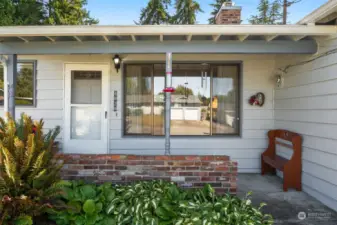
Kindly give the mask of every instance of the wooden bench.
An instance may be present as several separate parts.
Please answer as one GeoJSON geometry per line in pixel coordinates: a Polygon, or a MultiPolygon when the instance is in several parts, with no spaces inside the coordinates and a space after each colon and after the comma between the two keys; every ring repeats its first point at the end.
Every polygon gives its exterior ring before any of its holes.
{"type": "Polygon", "coordinates": [[[277,169],[283,172],[283,190],[286,191],[290,188],[294,188],[298,191],[302,190],[301,184],[302,166],[302,139],[300,135],[289,131],[283,130],[273,130],[268,132],[269,141],[269,145],[267,150],[261,154],[261,174],[263,175],[268,172],[275,174],[277,169]],[[289,160],[280,156],[276,154],[276,145],[291,149],[293,152],[292,156],[289,160]],[[284,142],[276,139],[284,140],[292,143],[290,144],[284,143],[284,142]]]}

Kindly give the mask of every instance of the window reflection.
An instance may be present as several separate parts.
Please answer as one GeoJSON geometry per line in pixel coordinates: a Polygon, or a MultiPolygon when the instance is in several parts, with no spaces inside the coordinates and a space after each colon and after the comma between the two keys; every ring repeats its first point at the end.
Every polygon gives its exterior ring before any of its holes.
{"type": "Polygon", "coordinates": [[[237,119],[239,116],[239,110],[238,87],[239,84],[238,79],[238,66],[219,66],[212,69],[213,74],[212,107],[212,134],[233,134],[238,133],[239,128],[237,119]]]}
{"type": "Polygon", "coordinates": [[[176,92],[172,93],[171,118],[171,135],[210,135],[210,119],[209,115],[210,111],[209,105],[210,97],[210,79],[208,70],[203,70],[200,65],[188,64],[173,65],[173,72],[172,83],[176,92]]]}
{"type": "Polygon", "coordinates": [[[127,134],[152,134],[152,86],[151,82],[152,78],[152,68],[149,66],[136,66],[127,66],[126,72],[125,89],[126,89],[125,98],[126,109],[125,116],[125,130],[127,134]]]}
{"type": "MultiPolygon", "coordinates": [[[[221,66],[213,65],[191,64],[173,64],[173,69],[172,84],[175,90],[171,97],[171,135],[189,135],[202,136],[232,134],[239,134],[239,129],[238,121],[239,113],[239,69],[238,65],[225,65],[221,66]]],[[[125,134],[160,135],[164,135],[165,119],[165,94],[163,90],[165,86],[165,64],[154,64],[150,65],[127,65],[125,73],[125,115],[124,119],[125,127],[125,134]]]]}
{"type": "MultiPolygon", "coordinates": [[[[17,65],[17,80],[16,89],[15,104],[20,105],[34,105],[34,93],[35,71],[35,63],[33,62],[18,62],[17,65]]],[[[0,105],[4,105],[4,69],[2,65],[0,65],[0,105]]]]}

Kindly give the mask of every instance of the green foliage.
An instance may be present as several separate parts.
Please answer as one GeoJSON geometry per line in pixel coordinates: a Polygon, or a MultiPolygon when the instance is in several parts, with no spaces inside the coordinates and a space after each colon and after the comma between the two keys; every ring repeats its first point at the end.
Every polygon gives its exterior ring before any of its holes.
{"type": "Polygon", "coordinates": [[[178,85],[175,89],[175,90],[174,94],[177,95],[183,95],[187,97],[191,95],[194,95],[193,90],[190,88],[186,87],[182,85],[178,85]]]}
{"type": "Polygon", "coordinates": [[[89,185],[82,182],[74,181],[72,182],[64,182],[63,188],[65,192],[60,197],[68,206],[65,210],[54,213],[50,216],[59,225],[90,225],[95,224],[100,225],[107,224],[112,225],[135,224],[146,225],[150,224],[157,225],[173,224],[184,225],[190,224],[197,225],[206,224],[211,225],[215,224],[242,225],[246,224],[263,225],[268,225],[273,223],[271,215],[264,215],[261,211],[263,203],[259,209],[252,206],[248,195],[243,199],[228,195],[221,196],[217,196],[214,190],[211,186],[207,185],[202,189],[198,190],[184,190],[171,183],[162,181],[141,182],[130,185],[120,186],[121,185],[113,186],[107,183],[101,186],[89,185]]]}
{"type": "Polygon", "coordinates": [[[54,141],[61,129],[58,127],[44,135],[42,130],[44,123],[42,120],[33,122],[31,118],[26,115],[22,114],[17,124],[10,116],[7,123],[0,117],[0,156],[1,160],[0,175],[0,213],[0,224],[10,224],[25,225],[32,224],[32,219],[37,216],[58,205],[53,201],[55,196],[61,191],[56,184],[59,180],[59,172],[62,166],[55,158],[57,151],[54,145],[54,141]]]}
{"type": "Polygon", "coordinates": [[[260,0],[260,2],[258,8],[257,8],[259,13],[258,15],[252,16],[251,17],[248,21],[252,24],[280,24],[280,20],[282,16],[282,14],[280,12],[281,6],[278,0],[274,0],[272,4],[270,4],[269,0],[260,0]]]}
{"type": "Polygon", "coordinates": [[[176,0],[175,5],[176,12],[174,16],[172,18],[173,23],[176,24],[195,24],[197,23],[196,16],[198,13],[203,12],[203,11],[200,6],[200,5],[197,1],[191,0],[176,0]]]}
{"type": "Polygon", "coordinates": [[[210,24],[214,24],[216,23],[215,18],[221,8],[223,4],[223,3],[232,1],[230,0],[215,0],[215,2],[209,5],[213,8],[213,9],[211,13],[211,17],[208,19],[209,23],[210,24]]]}
{"type": "Polygon", "coordinates": [[[158,24],[156,25],[163,24],[168,24],[170,20],[170,16],[168,12],[168,7],[171,3],[171,0],[150,0],[147,6],[141,10],[141,13],[139,21],[137,24],[146,25],[151,25],[158,24]]]}
{"type": "Polygon", "coordinates": [[[140,21],[135,23],[140,25],[151,24],[195,24],[197,23],[196,19],[196,15],[201,12],[203,12],[198,2],[194,0],[175,0],[174,6],[175,10],[175,14],[173,16],[169,14],[169,9],[171,5],[172,1],[170,0],[149,0],[148,5],[141,10],[140,21]]]}
{"type": "Polygon", "coordinates": [[[87,4],[87,0],[71,0],[73,1],[65,0],[15,0],[17,1],[9,0],[0,0],[0,26],[19,25],[41,25],[45,24],[56,25],[78,25],[97,24],[98,20],[91,18],[89,12],[83,7],[87,4]]]}
{"type": "Polygon", "coordinates": [[[50,0],[46,3],[47,15],[44,21],[45,24],[56,25],[85,25],[98,24],[98,20],[91,17],[89,12],[83,7],[87,4],[87,0],[71,0],[73,1],[65,0],[50,0]]]}

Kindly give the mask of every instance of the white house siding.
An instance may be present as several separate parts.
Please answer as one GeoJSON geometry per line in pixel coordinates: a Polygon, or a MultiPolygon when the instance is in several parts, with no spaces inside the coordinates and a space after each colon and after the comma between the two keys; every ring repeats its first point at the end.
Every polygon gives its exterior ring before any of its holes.
{"type": "MultiPolygon", "coordinates": [[[[44,119],[45,123],[44,127],[46,131],[53,128],[58,125],[63,127],[64,121],[64,80],[64,63],[71,62],[110,63],[110,58],[107,56],[98,55],[94,56],[70,56],[64,55],[46,56],[27,55],[23,56],[18,56],[18,60],[37,60],[36,93],[37,100],[36,103],[36,107],[24,107],[16,106],[16,117],[18,118],[23,111],[34,119],[44,119]]],[[[63,132],[57,138],[62,144],[63,132]]],[[[3,116],[3,110],[1,110],[1,116],[3,116]]]]}
{"type": "MultiPolygon", "coordinates": [[[[302,178],[303,190],[321,201],[335,210],[337,210],[337,71],[337,54],[332,54],[307,64],[291,68],[285,76],[283,88],[275,90],[275,128],[288,129],[300,133],[303,137],[303,173],[302,178]]],[[[320,41],[320,53],[337,48],[337,39],[333,38],[329,40],[320,41]]],[[[282,66],[307,59],[303,57],[296,60],[294,57],[289,56],[277,57],[277,66],[282,66]]]]}
{"type": "MultiPolygon", "coordinates": [[[[275,55],[223,55],[217,54],[213,55],[199,54],[190,55],[174,54],[174,61],[198,61],[202,62],[206,61],[223,62],[233,61],[237,62],[242,61],[243,69],[242,73],[243,77],[242,126],[242,137],[194,137],[186,138],[181,137],[172,138],[172,154],[219,154],[228,155],[239,163],[239,172],[260,172],[260,154],[267,146],[266,134],[268,130],[273,129],[274,125],[273,107],[273,98],[274,82],[272,78],[275,65],[275,55]],[[263,92],[266,96],[266,103],[262,108],[254,106],[249,106],[248,101],[249,97],[258,92],[263,92]]],[[[110,131],[110,153],[119,154],[164,154],[164,137],[158,137],[139,138],[133,137],[123,137],[122,94],[122,78],[121,71],[117,74],[111,62],[112,55],[37,55],[19,56],[19,59],[26,59],[37,60],[37,103],[36,107],[16,107],[16,113],[18,117],[22,111],[30,115],[35,119],[43,118],[45,121],[45,128],[49,129],[59,125],[63,128],[64,122],[64,63],[108,63],[111,65],[110,74],[110,111],[109,115],[110,131]],[[118,91],[118,111],[113,113],[113,95],[114,91],[118,91]]],[[[141,55],[123,55],[123,61],[165,61],[165,55],[141,55]]],[[[58,140],[62,143],[63,138],[61,133],[58,140]]]]}
{"type": "MultiPolygon", "coordinates": [[[[238,161],[239,168],[239,172],[260,172],[260,153],[265,150],[267,143],[266,134],[268,130],[273,129],[273,107],[273,98],[274,82],[272,78],[275,65],[275,55],[244,55],[196,54],[192,55],[180,54],[173,54],[173,61],[191,61],[196,62],[213,61],[215,62],[242,61],[243,69],[243,88],[242,92],[243,96],[242,111],[242,137],[173,137],[171,140],[171,154],[199,154],[203,155],[210,154],[221,154],[228,155],[234,160],[238,161]],[[249,97],[258,92],[263,92],[266,96],[266,103],[262,108],[254,106],[249,106],[248,101],[249,97]]],[[[164,137],[138,137],[123,137],[122,108],[122,101],[118,101],[118,114],[110,113],[110,153],[151,154],[164,154],[164,137]]],[[[165,61],[165,54],[161,55],[129,55],[124,57],[124,62],[149,61],[165,61]]],[[[122,77],[113,70],[111,78],[111,91],[118,91],[120,100],[122,85],[122,77]]]]}

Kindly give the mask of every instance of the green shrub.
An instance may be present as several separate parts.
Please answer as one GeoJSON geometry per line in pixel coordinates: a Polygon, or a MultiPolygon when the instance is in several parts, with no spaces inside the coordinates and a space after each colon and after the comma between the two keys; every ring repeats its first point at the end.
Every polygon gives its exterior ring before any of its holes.
{"type": "Polygon", "coordinates": [[[45,135],[42,130],[44,124],[42,120],[33,122],[31,118],[23,114],[17,124],[10,116],[7,123],[0,117],[0,155],[1,159],[0,176],[0,196],[1,200],[0,205],[0,224],[12,224],[29,225],[33,223],[33,218],[42,214],[50,208],[54,207],[53,197],[61,190],[54,185],[59,181],[59,172],[62,166],[54,159],[57,149],[54,145],[54,141],[60,130],[59,126],[45,135]]]}
{"type": "Polygon", "coordinates": [[[64,193],[60,197],[68,206],[66,210],[60,211],[55,213],[50,216],[58,225],[89,225],[93,224],[102,225],[125,225],[136,224],[143,225],[154,224],[167,225],[172,224],[183,225],[187,224],[196,225],[216,225],[221,224],[236,225],[246,225],[273,224],[271,215],[264,215],[261,211],[262,203],[260,208],[253,207],[249,198],[240,199],[236,197],[228,195],[222,196],[217,196],[211,186],[207,185],[202,189],[198,190],[184,190],[171,183],[160,181],[141,182],[130,185],[123,186],[119,185],[113,186],[109,183],[99,186],[86,184],[83,182],[74,181],[72,182],[63,182],[64,193]]]}

